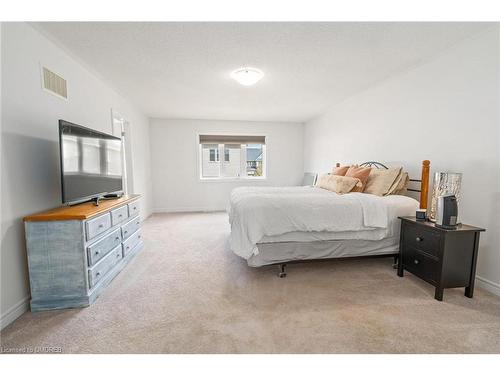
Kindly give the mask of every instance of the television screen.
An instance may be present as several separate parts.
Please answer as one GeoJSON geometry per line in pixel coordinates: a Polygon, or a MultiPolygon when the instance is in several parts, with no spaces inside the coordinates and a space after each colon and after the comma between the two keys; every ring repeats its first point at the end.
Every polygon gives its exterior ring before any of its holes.
{"type": "Polygon", "coordinates": [[[121,194],[123,190],[122,177],[123,173],[122,158],[122,144],[120,138],[100,132],[59,119],[60,152],[61,162],[62,202],[68,204],[82,202],[109,194],[121,194]]]}

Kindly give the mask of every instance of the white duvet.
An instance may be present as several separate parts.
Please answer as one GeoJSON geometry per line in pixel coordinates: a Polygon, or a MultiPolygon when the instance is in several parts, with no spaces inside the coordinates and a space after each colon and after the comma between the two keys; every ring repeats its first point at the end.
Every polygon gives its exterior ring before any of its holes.
{"type": "Polygon", "coordinates": [[[413,215],[418,205],[417,201],[409,197],[394,195],[383,197],[360,193],[352,193],[341,195],[322,189],[314,187],[240,187],[234,189],[231,194],[229,212],[229,220],[231,227],[230,245],[233,252],[246,259],[258,253],[257,245],[262,239],[294,232],[328,232],[336,234],[336,239],[352,239],[379,240],[393,235],[396,229],[397,216],[413,215]]]}

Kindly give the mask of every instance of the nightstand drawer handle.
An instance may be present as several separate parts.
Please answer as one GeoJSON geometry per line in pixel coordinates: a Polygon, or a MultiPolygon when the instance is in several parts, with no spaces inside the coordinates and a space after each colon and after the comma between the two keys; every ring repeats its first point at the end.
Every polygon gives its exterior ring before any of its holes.
{"type": "Polygon", "coordinates": [[[416,241],[419,242],[423,241],[423,238],[421,237],[416,237],[416,241]]]}
{"type": "Polygon", "coordinates": [[[419,260],[415,259],[414,262],[415,264],[419,264],[419,260]]]}

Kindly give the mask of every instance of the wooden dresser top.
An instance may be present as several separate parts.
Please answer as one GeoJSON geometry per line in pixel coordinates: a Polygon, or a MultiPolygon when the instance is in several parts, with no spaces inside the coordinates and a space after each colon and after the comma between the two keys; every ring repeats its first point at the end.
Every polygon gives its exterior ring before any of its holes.
{"type": "Polygon", "coordinates": [[[49,221],[80,220],[84,220],[98,215],[113,208],[133,201],[138,199],[141,195],[128,195],[119,198],[99,201],[99,206],[97,206],[92,202],[83,203],[72,206],[64,206],[39,213],[27,216],[22,219],[25,221],[49,221]]]}

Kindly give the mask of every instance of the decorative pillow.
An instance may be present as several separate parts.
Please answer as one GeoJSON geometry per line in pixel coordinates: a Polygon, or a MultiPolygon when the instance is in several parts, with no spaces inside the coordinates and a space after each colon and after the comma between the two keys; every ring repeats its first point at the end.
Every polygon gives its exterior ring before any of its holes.
{"type": "Polygon", "coordinates": [[[355,187],[361,187],[362,185],[361,181],[357,178],[341,176],[333,175],[323,175],[317,182],[316,186],[339,194],[343,194],[351,192],[355,187]]]}
{"type": "Polygon", "coordinates": [[[362,185],[361,187],[356,187],[351,191],[356,192],[362,192],[365,187],[367,181],[369,177],[371,169],[370,167],[360,167],[356,165],[352,165],[347,171],[345,175],[346,177],[350,177],[357,178],[361,181],[362,185]]]}
{"type": "Polygon", "coordinates": [[[363,192],[366,193],[381,196],[387,195],[394,183],[400,176],[402,172],[402,167],[396,168],[382,169],[372,168],[366,184],[365,188],[363,192]]]}
{"type": "Polygon", "coordinates": [[[346,175],[346,173],[350,167],[351,166],[341,166],[339,167],[335,167],[332,172],[331,174],[333,175],[344,176],[346,175]]]}
{"type": "Polygon", "coordinates": [[[395,181],[389,190],[389,192],[385,195],[400,195],[404,194],[407,188],[409,181],[409,176],[407,172],[402,171],[400,175],[395,181]]]}

